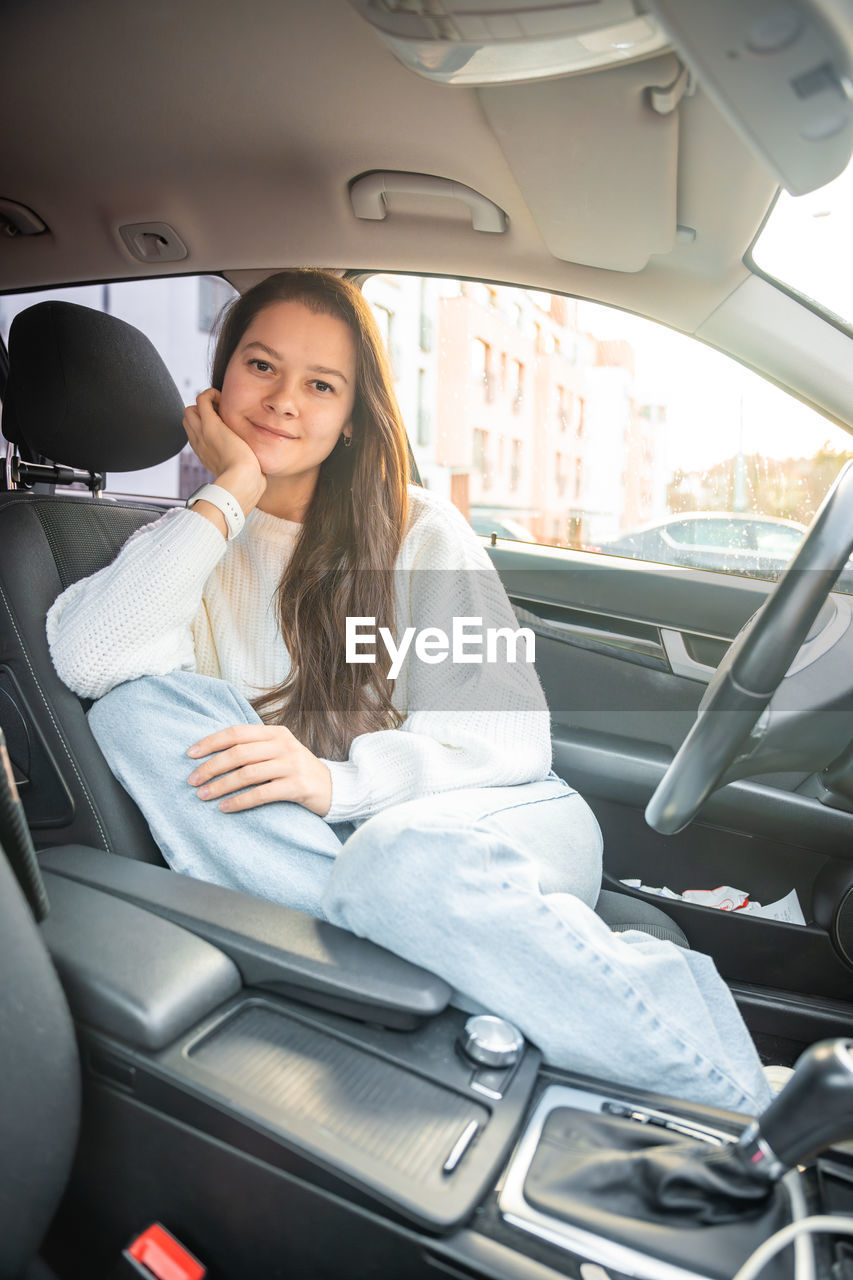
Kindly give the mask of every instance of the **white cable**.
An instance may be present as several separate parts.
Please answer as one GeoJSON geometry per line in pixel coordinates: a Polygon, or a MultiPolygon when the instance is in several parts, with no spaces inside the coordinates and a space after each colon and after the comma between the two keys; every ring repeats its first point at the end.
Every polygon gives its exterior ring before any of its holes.
{"type": "Polygon", "coordinates": [[[799,1236],[805,1233],[831,1232],[837,1234],[853,1235],[853,1216],[833,1215],[817,1215],[794,1222],[781,1229],[772,1235],[755,1250],[734,1275],[733,1280],[753,1280],[770,1260],[779,1252],[799,1236]]]}

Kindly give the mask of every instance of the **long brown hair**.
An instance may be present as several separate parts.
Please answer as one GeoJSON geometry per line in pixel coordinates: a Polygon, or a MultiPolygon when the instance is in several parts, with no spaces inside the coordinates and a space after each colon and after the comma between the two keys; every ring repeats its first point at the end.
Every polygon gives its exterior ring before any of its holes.
{"type": "Polygon", "coordinates": [[[323,464],[292,555],[283,571],[277,593],[279,624],[291,661],[290,673],[279,686],[262,692],[253,705],[267,723],[283,723],[320,758],[345,760],[352,740],[357,734],[398,727],[403,720],[391,702],[392,685],[379,663],[346,663],[344,622],[348,616],[374,617],[377,625],[395,631],[394,566],[407,526],[409,465],[406,435],[393,387],[388,358],[375,320],[359,289],[346,280],[318,269],[285,270],[266,278],[232,303],[222,320],[213,361],[212,386],[221,391],[226,368],[245,331],[260,311],[279,301],[298,301],[314,312],[342,318],[354,335],[357,355],[351,448],[339,441],[323,464]]]}

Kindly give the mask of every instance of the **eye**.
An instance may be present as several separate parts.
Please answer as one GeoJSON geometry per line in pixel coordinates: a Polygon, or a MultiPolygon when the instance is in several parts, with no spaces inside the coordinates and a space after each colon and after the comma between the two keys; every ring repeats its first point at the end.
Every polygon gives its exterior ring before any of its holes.
{"type": "Polygon", "coordinates": [[[320,379],[315,379],[312,384],[315,388],[317,390],[323,393],[332,392],[334,391],[334,387],[330,384],[320,379]]]}
{"type": "Polygon", "coordinates": [[[260,358],[251,358],[249,361],[249,365],[254,367],[258,372],[263,373],[272,372],[272,367],[270,363],[260,358]]]}

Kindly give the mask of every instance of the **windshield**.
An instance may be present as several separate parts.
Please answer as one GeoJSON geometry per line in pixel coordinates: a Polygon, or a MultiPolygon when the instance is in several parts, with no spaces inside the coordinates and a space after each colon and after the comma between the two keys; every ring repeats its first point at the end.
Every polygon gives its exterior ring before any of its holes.
{"type": "Polygon", "coordinates": [[[753,260],[761,270],[810,300],[822,311],[853,327],[853,272],[850,255],[850,229],[853,218],[853,162],[839,177],[819,190],[796,198],[783,190],[753,249],[753,260]]]}

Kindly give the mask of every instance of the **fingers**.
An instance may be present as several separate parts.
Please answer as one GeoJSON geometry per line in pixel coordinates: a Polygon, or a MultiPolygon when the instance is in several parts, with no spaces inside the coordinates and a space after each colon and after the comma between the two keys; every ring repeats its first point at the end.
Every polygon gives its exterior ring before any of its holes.
{"type": "Polygon", "coordinates": [[[221,810],[231,812],[277,801],[290,801],[301,803],[301,787],[295,775],[291,776],[281,760],[276,758],[247,764],[197,787],[196,795],[203,801],[211,801],[225,797],[218,806],[221,810]]]}
{"type": "Polygon", "coordinates": [[[270,743],[261,741],[256,743],[246,744],[216,753],[214,757],[192,772],[188,778],[189,784],[199,788],[199,794],[206,798],[221,794],[252,782],[279,776],[286,767],[286,758],[273,750],[270,743]],[[244,781],[228,786],[222,785],[227,779],[232,779],[244,771],[248,772],[251,766],[255,773],[244,781]],[[278,764],[278,772],[273,772],[276,760],[278,764]],[[258,773],[258,769],[265,772],[262,779],[258,773]]]}
{"type": "Polygon", "coordinates": [[[229,727],[207,736],[190,747],[187,752],[190,757],[199,758],[246,743],[266,740],[273,742],[279,737],[294,738],[284,726],[272,726],[264,724],[244,724],[229,727]]]}
{"type": "Polygon", "coordinates": [[[273,782],[252,789],[230,797],[222,801],[219,808],[227,812],[236,812],[249,809],[284,799],[289,799],[289,797],[281,794],[281,783],[273,782]]]}
{"type": "Polygon", "coordinates": [[[214,757],[192,772],[187,778],[191,786],[203,787],[224,775],[251,765],[269,764],[277,754],[262,742],[255,744],[247,744],[217,753],[214,757]]]}
{"type": "Polygon", "coordinates": [[[220,392],[213,388],[209,388],[197,395],[196,404],[198,413],[203,417],[210,419],[218,419],[221,423],[222,419],[219,418],[218,409],[220,398],[220,392]]]}
{"type": "MultiPolygon", "coordinates": [[[[275,763],[267,760],[248,764],[219,776],[209,782],[199,786],[196,793],[202,800],[211,800],[228,795],[258,783],[267,783],[282,782],[281,776],[275,771],[275,763]]],[[[276,798],[282,798],[279,794],[276,798]]]]}
{"type": "Polygon", "coordinates": [[[210,420],[218,419],[222,423],[217,411],[219,403],[220,393],[211,388],[198,394],[195,404],[185,406],[183,418],[185,427],[189,421],[197,430],[201,427],[203,419],[210,420]]]}
{"type": "Polygon", "coordinates": [[[220,414],[221,392],[209,387],[198,395],[195,405],[187,406],[184,413],[183,424],[192,448],[203,465],[216,477],[228,474],[239,483],[234,495],[245,509],[247,500],[250,509],[259,499],[265,488],[259,463],[251,448],[220,414]]]}
{"type": "Polygon", "coordinates": [[[296,800],[300,792],[298,783],[300,744],[284,726],[240,725],[227,728],[200,740],[186,753],[192,757],[208,756],[189,776],[188,783],[196,787],[199,798],[206,801],[228,796],[219,807],[228,811],[253,807],[276,800],[296,800]],[[263,784],[249,793],[252,798],[248,803],[233,794],[257,783],[263,784]]]}
{"type": "Polygon", "coordinates": [[[185,407],[183,418],[183,423],[184,429],[190,439],[200,430],[201,422],[201,418],[198,408],[194,405],[190,405],[185,407]]]}

